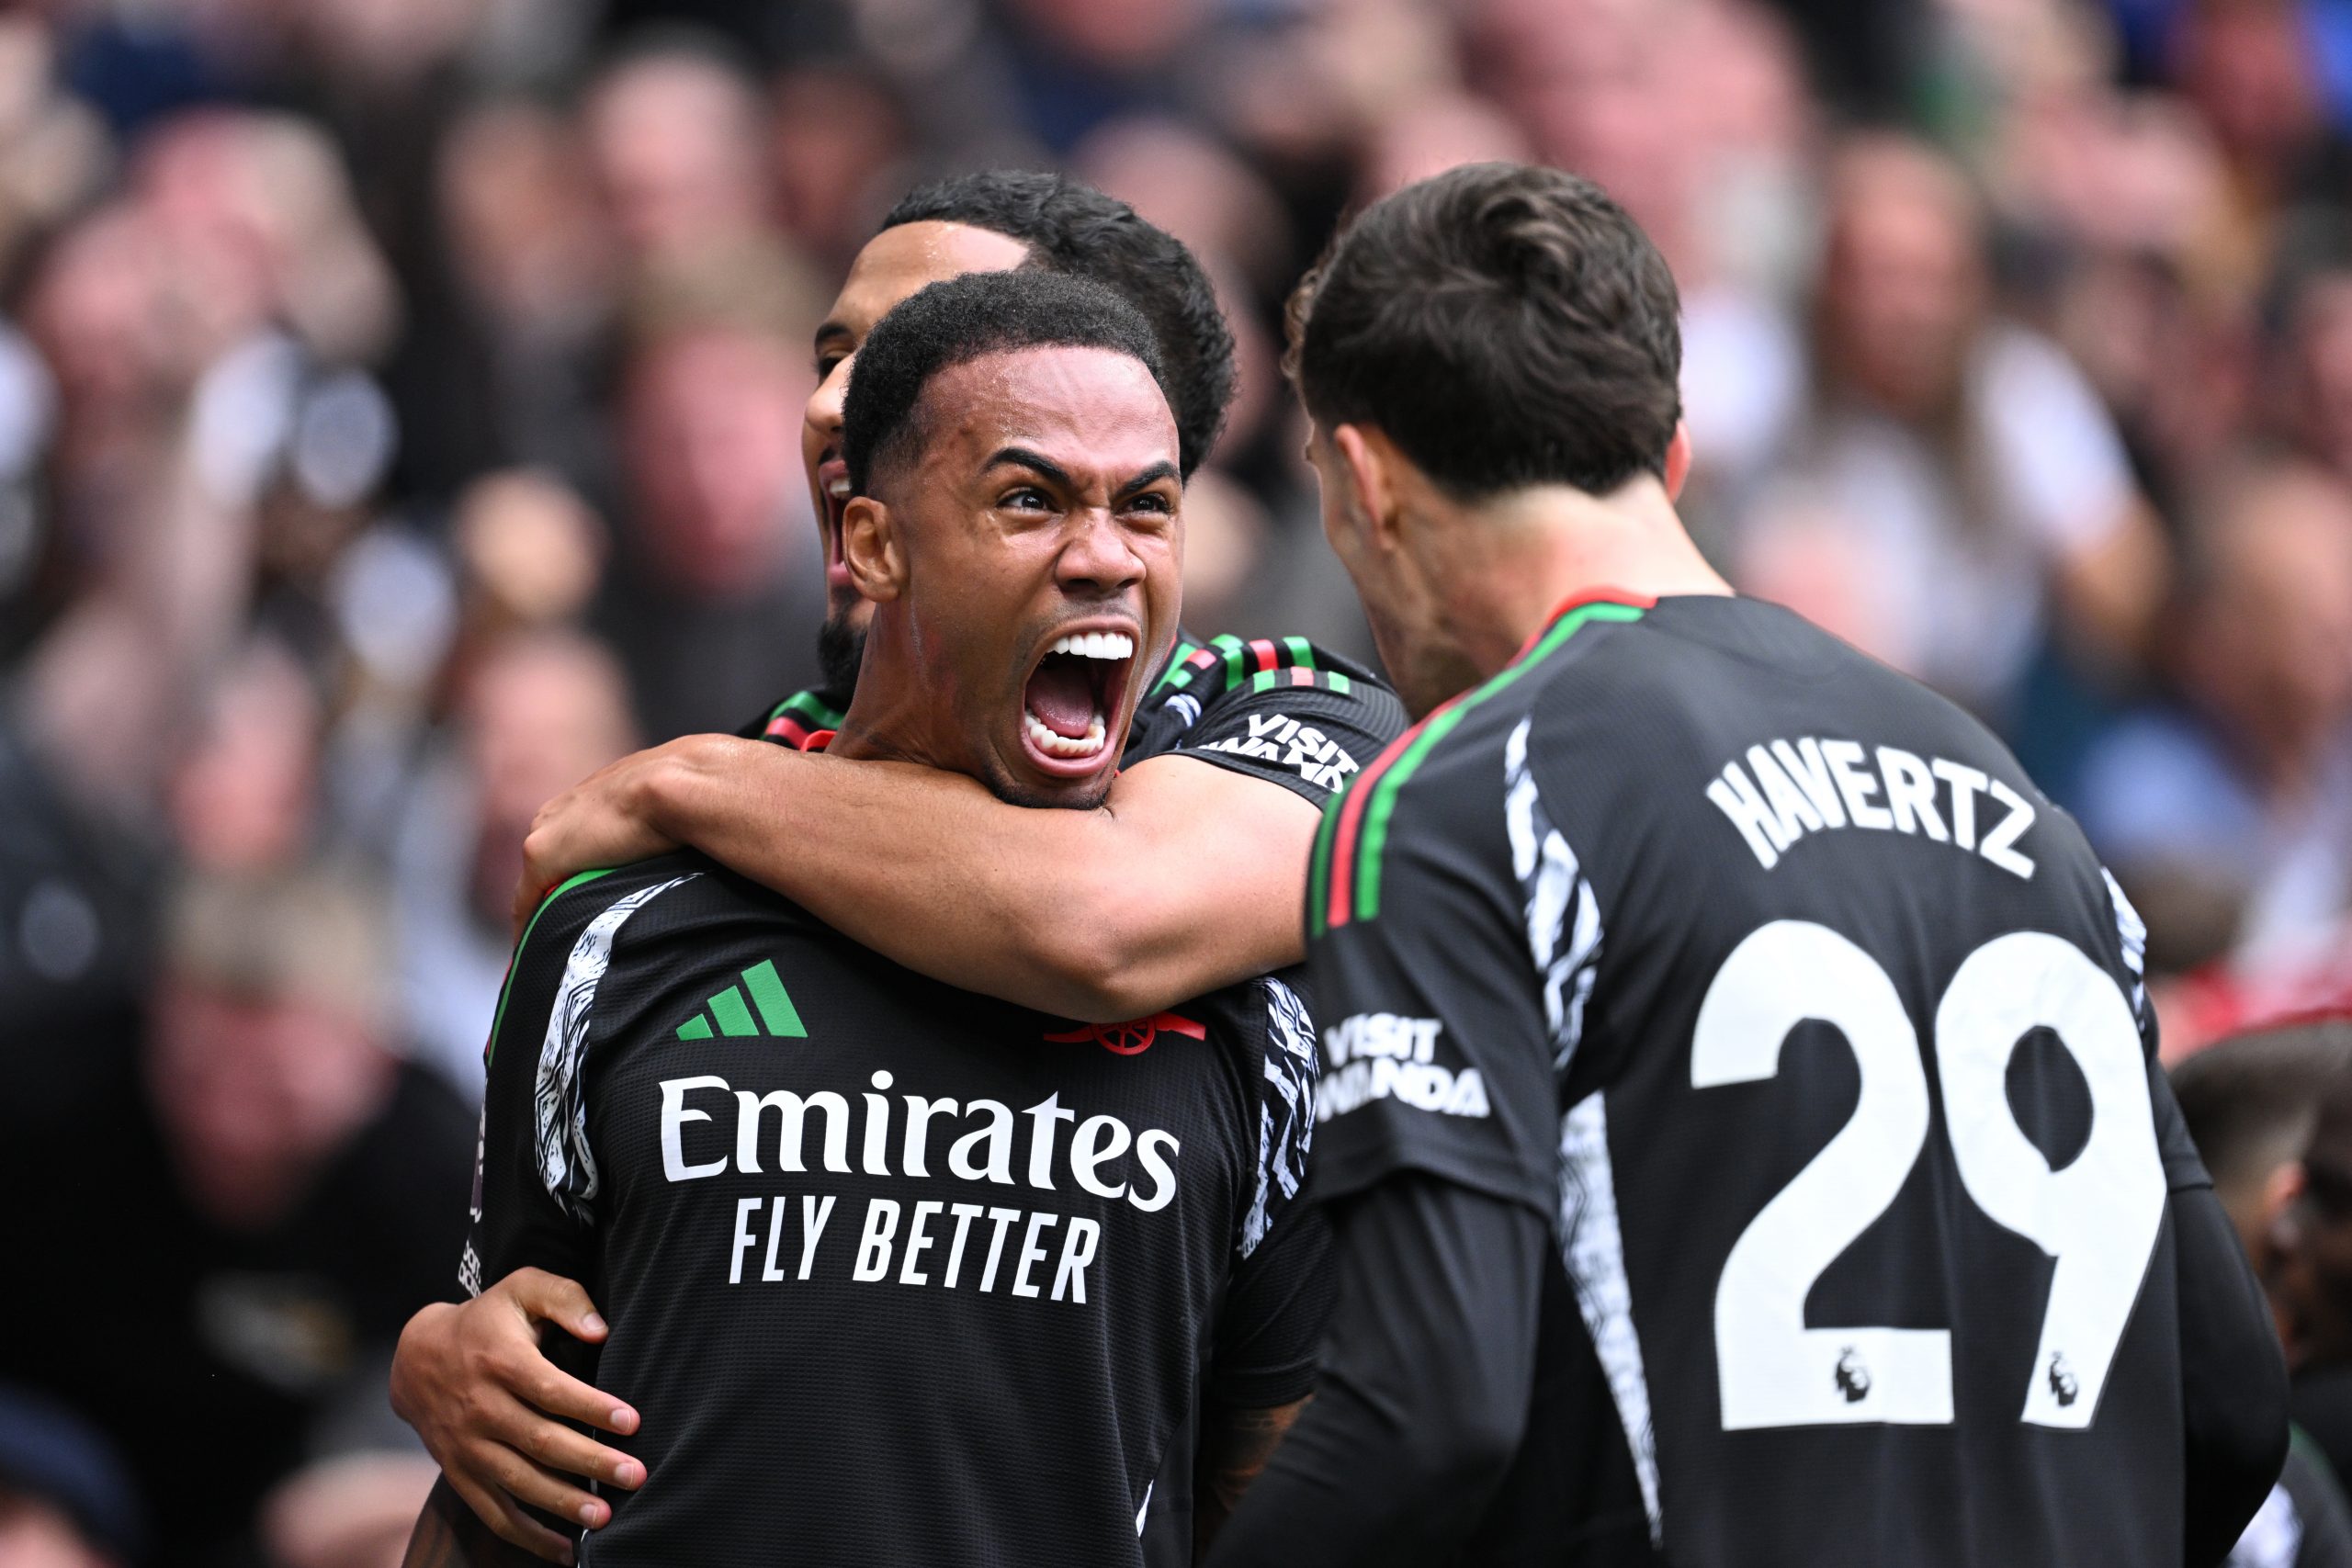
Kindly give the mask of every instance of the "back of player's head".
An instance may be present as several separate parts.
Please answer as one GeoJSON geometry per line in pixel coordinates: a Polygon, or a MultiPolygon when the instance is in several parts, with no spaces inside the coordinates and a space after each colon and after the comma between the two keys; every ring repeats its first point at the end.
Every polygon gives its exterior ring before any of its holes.
{"type": "Polygon", "coordinates": [[[1100,347],[1142,362],[1167,393],[1157,339],[1145,317],[1117,293],[1087,279],[1053,273],[1025,271],[968,274],[930,285],[897,305],[876,324],[860,350],[844,400],[842,444],[852,485],[859,494],[870,494],[876,470],[919,446],[923,436],[923,395],[930,382],[945,370],[992,354],[1044,347],[1100,347]]]}
{"type": "Polygon", "coordinates": [[[1289,368],[1310,413],[1324,431],[1344,423],[1375,426],[1448,493],[1466,502],[1535,484],[1563,484],[1600,495],[1645,472],[1662,477],[1680,412],[1679,296],[1667,263],[1632,219],[1594,183],[1563,172],[1511,163],[1465,165],[1413,185],[1373,205],[1344,228],[1292,298],[1289,368]]]}
{"type": "Polygon", "coordinates": [[[956,222],[1002,235],[1025,244],[1036,267],[1098,282],[1120,296],[1144,315],[1156,337],[1165,372],[1160,378],[1178,427],[1181,468],[1189,478],[1215,446],[1235,389],[1234,344],[1206,273],[1183,243],[1139,217],[1128,204],[1055,173],[996,170],[957,176],[919,187],[901,199],[882,222],[884,230],[916,221],[956,222]]]}
{"type": "Polygon", "coordinates": [[[2217,1185],[2226,1193],[2263,1180],[2278,1167],[2300,1159],[2312,1140],[2323,1102],[2333,1085],[2352,1085],[2352,1019],[2260,1031],[2222,1041],[2180,1062],[2171,1072],[2172,1088],[2188,1130],[2217,1185]]]}

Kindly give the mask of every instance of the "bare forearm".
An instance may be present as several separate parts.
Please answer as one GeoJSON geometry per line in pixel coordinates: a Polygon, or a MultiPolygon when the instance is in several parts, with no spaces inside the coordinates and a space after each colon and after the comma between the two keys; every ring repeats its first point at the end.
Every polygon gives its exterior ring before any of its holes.
{"type": "Polygon", "coordinates": [[[1123,777],[1106,806],[1091,811],[1032,809],[1004,804],[970,778],[910,765],[800,755],[764,744],[709,736],[678,747],[673,765],[650,775],[639,810],[651,826],[798,902],[852,938],[934,978],[1065,1016],[1106,1021],[1149,1014],[1203,992],[1297,960],[1301,942],[1298,912],[1315,812],[1277,787],[1250,780],[1229,784],[1204,763],[1161,761],[1123,777]],[[1191,811],[1178,792],[1250,791],[1241,812],[1191,811]]]}

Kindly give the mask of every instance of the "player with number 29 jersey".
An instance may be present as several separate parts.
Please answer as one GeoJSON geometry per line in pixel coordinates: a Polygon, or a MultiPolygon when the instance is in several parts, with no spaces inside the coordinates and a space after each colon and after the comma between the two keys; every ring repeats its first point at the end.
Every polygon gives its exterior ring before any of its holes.
{"type": "Polygon", "coordinates": [[[2178,1201],[2209,1184],[2156,1063],[2137,919],[2076,829],[1973,718],[1782,610],[1751,599],[1622,596],[1566,604],[1511,666],[1435,713],[1366,771],[1328,817],[1312,874],[1310,924],[1326,1048],[1317,1186],[1333,1201],[1404,1175],[1536,1209],[1555,1229],[1539,1299],[1492,1307],[1535,1316],[1543,1338],[1526,1436],[1463,1562],[2036,1565],[2177,1564],[2198,1540],[2197,1391],[2244,1360],[2244,1335],[2204,1337],[2208,1318],[2245,1324],[2253,1288],[2242,1258],[2178,1201]]]}

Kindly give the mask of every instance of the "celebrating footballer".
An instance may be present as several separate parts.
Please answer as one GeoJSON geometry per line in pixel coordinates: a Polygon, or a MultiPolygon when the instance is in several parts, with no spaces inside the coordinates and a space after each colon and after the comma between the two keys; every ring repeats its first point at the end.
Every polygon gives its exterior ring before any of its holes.
{"type": "Polygon", "coordinates": [[[1231,340],[1190,254],[1118,203],[1049,175],[978,175],[910,197],[861,253],[823,329],[805,445],[832,586],[827,688],[779,703],[748,739],[701,736],[621,761],[548,806],[531,836],[520,942],[494,1021],[465,1304],[427,1308],[402,1337],[394,1395],[445,1471],[410,1562],[967,1563],[1915,1565],[2216,1565],[2270,1494],[2287,1448],[2285,1366],[2263,1295],[2158,1067],[2142,920],[2077,829],[1977,719],[1782,608],[1733,593],[1682,527],[1681,300],[1657,249],[1598,186],[1555,170],[1481,163],[1413,184],[1350,220],[1292,300],[1290,359],[1329,546],[1353,581],[1393,685],[1297,638],[1194,640],[1179,631],[1184,491],[1231,395],[1231,340]]]}

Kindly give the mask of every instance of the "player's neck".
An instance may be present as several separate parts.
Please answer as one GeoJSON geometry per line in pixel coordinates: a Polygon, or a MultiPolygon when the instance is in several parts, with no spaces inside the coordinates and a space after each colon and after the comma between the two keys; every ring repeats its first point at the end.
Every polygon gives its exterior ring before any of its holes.
{"type": "Polygon", "coordinates": [[[827,750],[829,755],[842,759],[907,761],[936,768],[951,767],[947,751],[933,732],[940,708],[936,694],[925,693],[921,681],[895,679],[888,660],[866,660],[851,704],[827,750]]]}
{"type": "Polygon", "coordinates": [[[1661,483],[1645,475],[1606,496],[1596,497],[1565,487],[1532,488],[1480,505],[1477,527],[1458,534],[1469,546],[1447,589],[1447,618],[1458,630],[1465,651],[1483,677],[1504,668],[1566,601],[1613,592],[1647,599],[1677,595],[1729,595],[1734,592],[1693,546],[1661,483]]]}

